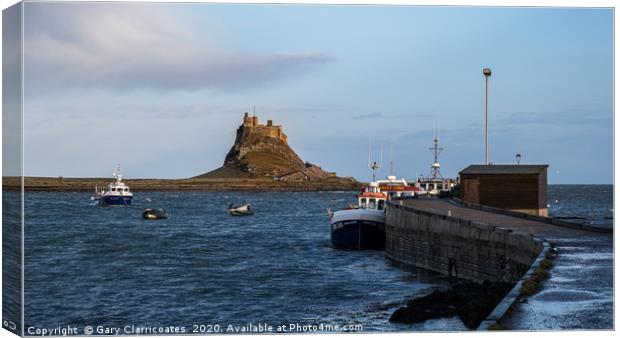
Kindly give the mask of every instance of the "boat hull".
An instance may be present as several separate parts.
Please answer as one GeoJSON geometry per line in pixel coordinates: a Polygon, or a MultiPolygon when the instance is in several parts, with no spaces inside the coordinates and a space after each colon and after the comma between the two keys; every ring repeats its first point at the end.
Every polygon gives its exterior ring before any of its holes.
{"type": "Polygon", "coordinates": [[[385,249],[385,217],[382,211],[358,209],[356,210],[345,210],[336,212],[331,220],[331,243],[334,248],[354,250],[381,250],[385,249]]]}
{"type": "Polygon", "coordinates": [[[100,204],[105,205],[130,205],[132,200],[132,196],[102,196],[100,199],[100,204]]]}
{"type": "Polygon", "coordinates": [[[244,211],[230,210],[229,213],[232,216],[249,216],[254,215],[254,212],[252,211],[244,211]]]}

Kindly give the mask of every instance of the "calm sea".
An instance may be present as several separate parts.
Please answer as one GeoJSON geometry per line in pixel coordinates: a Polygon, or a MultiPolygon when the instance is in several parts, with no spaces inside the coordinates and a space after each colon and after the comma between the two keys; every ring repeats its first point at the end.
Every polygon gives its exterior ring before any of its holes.
{"type": "MultiPolygon", "coordinates": [[[[331,249],[327,207],[342,207],[355,200],[353,192],[274,193],[212,193],[137,192],[132,207],[102,207],[91,205],[88,193],[26,193],[25,266],[25,328],[50,328],[69,325],[78,327],[81,335],[85,326],[119,328],[122,335],[128,327],[183,327],[186,333],[216,329],[220,331],[265,323],[272,326],[311,325],[338,326],[362,324],[362,331],[459,330],[465,329],[458,319],[441,319],[414,326],[391,324],[388,320],[390,314],[408,299],[448,283],[444,277],[422,271],[403,271],[386,260],[380,251],[344,251],[331,249]],[[236,204],[249,202],[257,212],[253,217],[230,217],[225,210],[230,201],[236,204]],[[143,207],[164,207],[170,216],[168,220],[147,221],[140,218],[143,207]]],[[[565,217],[584,217],[590,221],[611,224],[613,186],[549,186],[550,214],[565,217]]],[[[4,212],[19,197],[13,193],[4,193],[4,212]]]]}

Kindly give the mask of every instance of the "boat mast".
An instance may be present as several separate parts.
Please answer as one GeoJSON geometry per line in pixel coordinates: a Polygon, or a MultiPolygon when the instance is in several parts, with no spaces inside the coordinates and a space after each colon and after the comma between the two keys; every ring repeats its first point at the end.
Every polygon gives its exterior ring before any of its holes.
{"type": "Polygon", "coordinates": [[[372,174],[372,181],[373,183],[376,179],[376,170],[380,169],[382,166],[382,161],[383,145],[381,145],[380,165],[379,163],[378,165],[376,161],[374,161],[371,166],[371,163],[370,165],[371,157],[371,143],[369,140],[369,153],[368,166],[370,170],[371,168],[372,174]]]}
{"type": "Polygon", "coordinates": [[[113,176],[116,180],[116,182],[120,182],[122,178],[120,163],[119,165],[118,163],[115,172],[113,174],[113,176]]]}
{"type": "Polygon", "coordinates": [[[433,153],[434,157],[434,161],[431,166],[431,171],[429,177],[431,179],[435,180],[439,179],[443,179],[443,178],[440,172],[440,165],[438,161],[438,157],[441,152],[443,148],[438,146],[439,140],[439,131],[437,130],[436,129],[433,141],[434,144],[433,147],[429,148],[433,153]]]}
{"type": "Polygon", "coordinates": [[[393,158],[394,160],[393,153],[393,146],[394,145],[390,144],[390,151],[391,155],[390,166],[390,176],[392,176],[394,175],[394,171],[393,158]]]}

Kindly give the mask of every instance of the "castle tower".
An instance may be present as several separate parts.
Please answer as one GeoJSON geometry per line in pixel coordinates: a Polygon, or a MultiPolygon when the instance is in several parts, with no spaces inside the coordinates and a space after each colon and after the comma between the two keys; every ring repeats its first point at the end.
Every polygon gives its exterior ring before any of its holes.
{"type": "Polygon", "coordinates": [[[250,126],[252,122],[252,120],[249,116],[248,112],[246,112],[244,113],[243,122],[243,126],[250,126]]]}
{"type": "Polygon", "coordinates": [[[251,132],[255,135],[261,135],[266,137],[275,138],[279,139],[287,144],[287,137],[283,130],[282,125],[275,125],[272,119],[267,120],[266,124],[260,124],[257,115],[251,116],[245,111],[243,118],[243,124],[239,128],[237,133],[247,133],[251,132]]]}

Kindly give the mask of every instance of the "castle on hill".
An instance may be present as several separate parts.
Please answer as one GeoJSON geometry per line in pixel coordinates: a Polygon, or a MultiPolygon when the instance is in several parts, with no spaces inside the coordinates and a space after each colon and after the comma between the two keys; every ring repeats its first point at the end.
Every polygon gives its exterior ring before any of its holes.
{"type": "Polygon", "coordinates": [[[239,128],[238,133],[242,132],[242,129],[247,128],[251,128],[253,133],[257,135],[261,135],[266,137],[275,138],[287,143],[287,136],[284,134],[282,125],[273,125],[273,120],[268,120],[266,125],[259,123],[257,116],[249,116],[248,112],[244,112],[243,123],[239,128]]]}
{"type": "Polygon", "coordinates": [[[339,178],[335,172],[329,172],[314,164],[302,160],[288,144],[288,137],[284,134],[282,125],[274,125],[272,120],[267,120],[267,124],[260,124],[257,116],[250,116],[246,111],[243,116],[243,123],[238,127],[234,143],[227,154],[221,167],[196,177],[197,178],[251,178],[270,179],[274,181],[293,181],[297,182],[314,181],[338,182],[348,187],[359,188],[356,180],[352,178],[339,178]]]}

